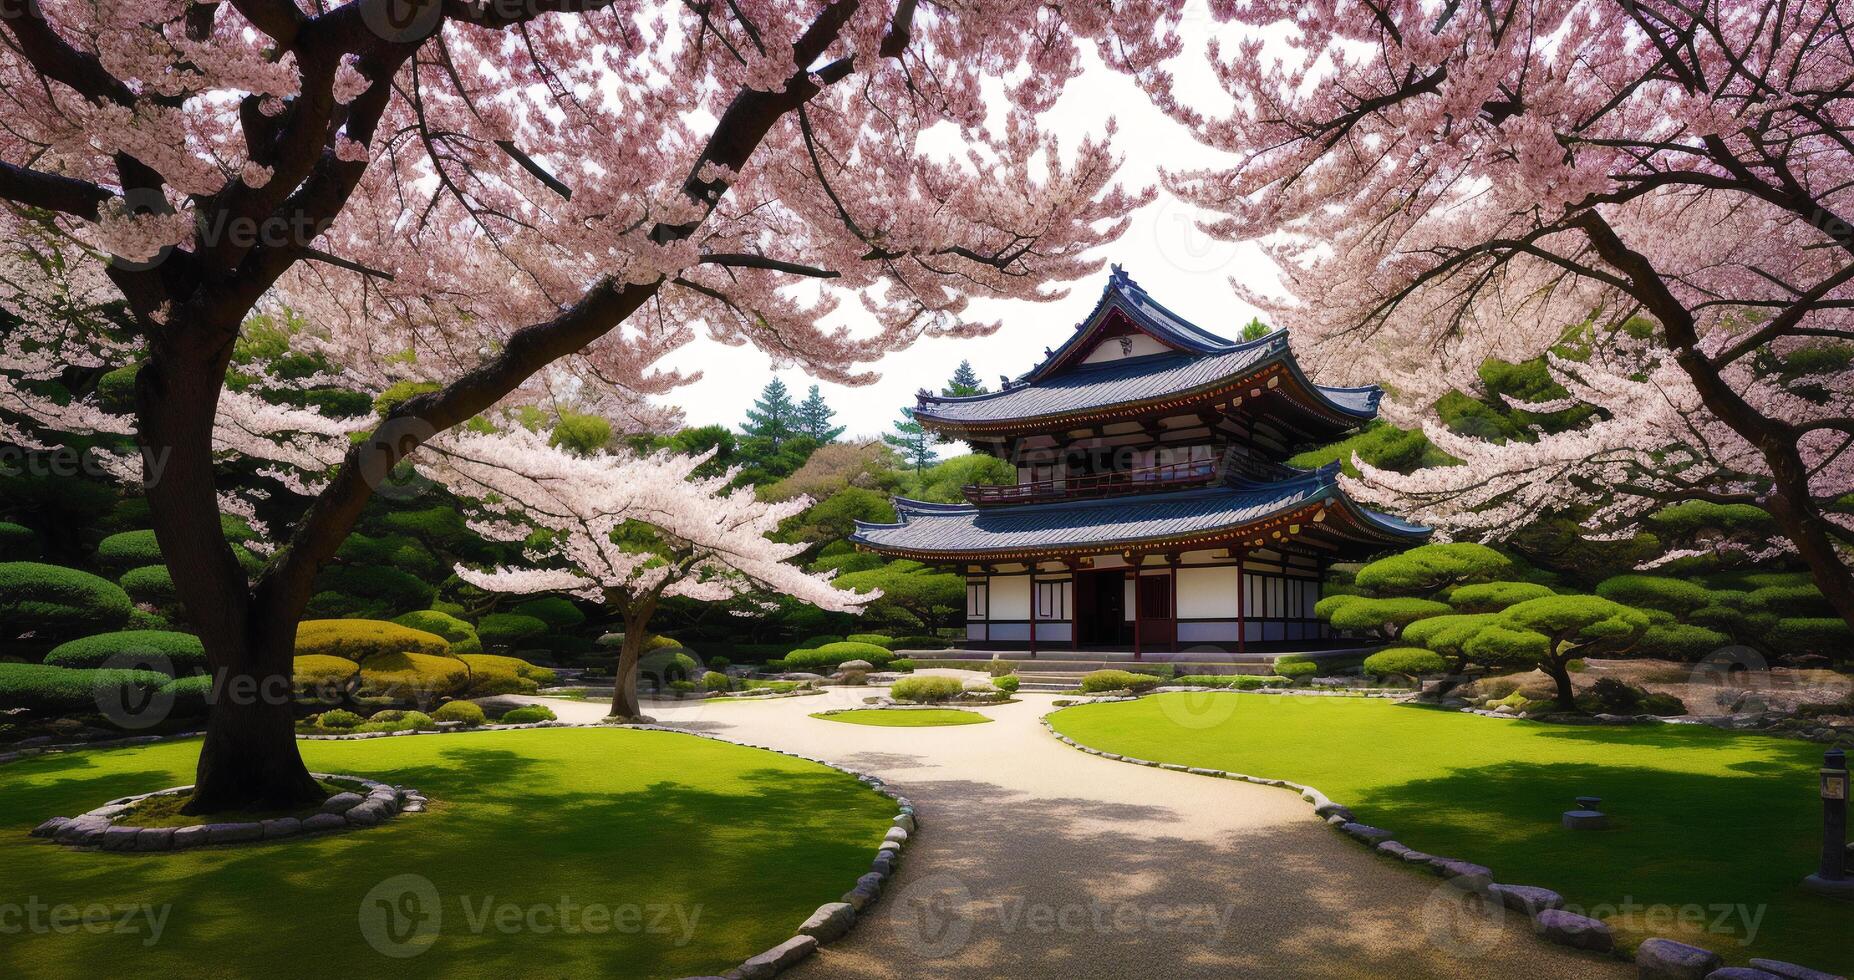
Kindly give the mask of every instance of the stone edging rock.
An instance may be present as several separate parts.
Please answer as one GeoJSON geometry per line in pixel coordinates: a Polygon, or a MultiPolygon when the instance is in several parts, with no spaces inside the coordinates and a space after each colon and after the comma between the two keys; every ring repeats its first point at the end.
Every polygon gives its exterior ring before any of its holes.
{"type": "MultiPolygon", "coordinates": [[[[867,871],[837,902],[823,904],[799,926],[791,938],[739,964],[725,975],[726,980],[766,980],[809,957],[819,947],[843,937],[855,924],[859,915],[876,901],[892,876],[919,821],[914,804],[878,777],[839,764],[766,745],[735,741],[710,733],[653,724],[568,723],[549,721],[522,725],[486,725],[469,728],[334,735],[297,735],[303,740],[355,740],[372,738],[454,734],[481,731],[556,728],[621,728],[672,733],[780,754],[843,772],[896,804],[897,812],[867,871]]],[[[80,743],[59,749],[140,745],[198,737],[202,733],[193,732],[167,736],[144,736],[107,743],[80,743]]],[[[154,795],[186,791],[192,787],[179,787],[110,802],[103,810],[154,795]]],[[[412,813],[424,809],[425,797],[418,796],[414,810],[413,791],[406,791],[406,803],[401,809],[412,813]]],[[[328,777],[376,786],[383,784],[348,776],[328,777]]],[[[44,750],[0,756],[0,764],[44,750]]],[[[240,840],[266,839],[265,824],[250,824],[259,828],[259,836],[240,840]]],[[[137,829],[133,837],[138,844],[145,829],[137,829]]],[[[140,848],[111,847],[104,842],[104,849],[127,850],[140,848]]],[[[204,843],[226,843],[232,841],[207,839],[204,843]]],[[[90,818],[97,810],[76,819],[90,818]]],[[[203,843],[196,839],[182,846],[203,843]]]]}
{"type": "MultiPolygon", "coordinates": [[[[1158,762],[1120,755],[1086,746],[1057,731],[1047,713],[1039,719],[1053,737],[1074,749],[1112,761],[1295,790],[1326,822],[1378,854],[1446,878],[1448,886],[1529,916],[1536,934],[1550,942],[1594,952],[1620,955],[1610,926],[1603,921],[1563,910],[1563,896],[1543,887],[1496,883],[1492,869],[1463,860],[1426,854],[1398,842],[1391,831],[1357,822],[1349,808],[1333,801],[1314,787],[1286,780],[1265,778],[1221,770],[1158,762]]],[[[1697,980],[1740,980],[1767,977],[1800,980],[1842,980],[1834,975],[1775,960],[1753,959],[1751,971],[1731,972],[1716,953],[1669,939],[1651,938],[1640,944],[1634,957],[1643,978],[1693,978],[1697,980]]]]}
{"type": "Polygon", "coordinates": [[[403,813],[424,812],[428,800],[417,791],[350,775],[312,773],[313,778],[357,786],[362,792],[346,791],[329,798],[316,814],[306,818],[286,817],[254,821],[158,828],[127,825],[136,804],[151,798],[191,793],[191,784],[120,798],[73,818],[53,817],[32,830],[30,835],[74,847],[96,847],[105,851],[147,853],[177,851],[210,844],[244,844],[265,843],[306,834],[362,829],[383,823],[403,813]]]}

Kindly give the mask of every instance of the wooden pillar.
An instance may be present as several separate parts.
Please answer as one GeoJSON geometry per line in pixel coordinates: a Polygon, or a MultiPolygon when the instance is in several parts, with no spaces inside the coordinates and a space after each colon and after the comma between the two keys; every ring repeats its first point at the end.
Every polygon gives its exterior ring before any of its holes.
{"type": "Polygon", "coordinates": [[[1238,629],[1237,650],[1239,654],[1246,652],[1246,631],[1245,608],[1246,584],[1244,577],[1243,563],[1246,552],[1236,552],[1237,558],[1236,564],[1238,576],[1237,581],[1237,623],[1238,629]]]}
{"type": "MultiPolygon", "coordinates": [[[[1133,637],[1134,655],[1135,660],[1142,660],[1141,627],[1141,614],[1140,609],[1141,597],[1141,572],[1144,564],[1134,564],[1131,581],[1132,585],[1132,600],[1131,609],[1134,625],[1133,637]]],[[[1143,563],[1143,558],[1135,560],[1143,563]]]]}
{"type": "Polygon", "coordinates": [[[990,586],[991,566],[982,566],[982,570],[985,586],[984,594],[985,598],[983,640],[988,649],[991,643],[990,628],[992,611],[991,606],[990,586]]]}
{"type": "Polygon", "coordinates": [[[1169,610],[1171,622],[1171,639],[1170,648],[1171,652],[1177,652],[1179,648],[1178,604],[1180,559],[1178,555],[1167,555],[1167,563],[1170,570],[1169,595],[1169,610]]]}
{"type": "Polygon", "coordinates": [[[1033,561],[1029,564],[1029,654],[1032,659],[1036,658],[1037,653],[1038,584],[1037,579],[1038,564],[1033,561]]]}
{"type": "Polygon", "coordinates": [[[1074,559],[1067,559],[1065,565],[1069,571],[1070,578],[1069,583],[1068,602],[1071,631],[1071,650],[1079,650],[1079,624],[1078,609],[1080,562],[1074,559]]]}

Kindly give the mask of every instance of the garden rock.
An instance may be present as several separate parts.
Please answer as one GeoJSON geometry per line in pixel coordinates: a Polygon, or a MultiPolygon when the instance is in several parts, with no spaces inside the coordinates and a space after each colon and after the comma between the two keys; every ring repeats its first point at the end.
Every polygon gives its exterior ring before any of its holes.
{"type": "Polygon", "coordinates": [[[1641,980],[1702,980],[1723,965],[1722,957],[1712,951],[1663,938],[1651,938],[1643,942],[1637,950],[1636,961],[1641,980]]]}
{"type": "Polygon", "coordinates": [[[361,804],[365,799],[358,794],[351,792],[343,792],[330,797],[320,808],[323,813],[337,814],[344,813],[361,804]]]}
{"type": "Polygon", "coordinates": [[[799,934],[813,937],[821,944],[828,944],[848,932],[854,922],[855,911],[852,905],[846,902],[836,902],[819,907],[799,928],[799,934]]]}
{"type": "Polygon", "coordinates": [[[765,980],[795,965],[816,951],[819,944],[817,939],[808,935],[799,935],[745,961],[735,973],[743,980],[765,980]]]}
{"type": "Polygon", "coordinates": [[[1846,980],[1841,976],[1782,961],[1758,958],[1752,958],[1749,966],[1785,980],[1846,980]]]}
{"type": "Polygon", "coordinates": [[[302,821],[302,829],[307,832],[317,832],[329,830],[340,829],[348,825],[345,815],[325,812],[314,815],[302,821]]]}
{"type": "Polygon", "coordinates": [[[171,850],[173,846],[173,840],[175,836],[175,828],[143,828],[138,831],[133,849],[137,851],[152,852],[171,850]]]}
{"type": "Polygon", "coordinates": [[[1488,894],[1501,902],[1504,907],[1534,916],[1545,910],[1562,908],[1565,900],[1558,893],[1541,887],[1520,885],[1492,884],[1488,890],[1488,894]]]}
{"type": "Polygon", "coordinates": [[[102,833],[101,844],[105,850],[115,851],[134,850],[140,829],[131,827],[110,827],[102,833]]]}
{"type": "Polygon", "coordinates": [[[58,831],[70,822],[70,818],[60,816],[48,819],[33,829],[30,835],[39,838],[47,838],[54,837],[58,831]]]}
{"type": "Polygon", "coordinates": [[[263,838],[263,824],[253,822],[251,823],[216,823],[206,825],[208,832],[208,840],[212,843],[231,843],[258,840],[263,838]]]}
{"type": "Polygon", "coordinates": [[[172,845],[176,849],[207,844],[210,840],[208,827],[204,825],[195,825],[176,828],[172,840],[172,845]]]}
{"type": "Polygon", "coordinates": [[[1460,890],[1478,893],[1484,892],[1492,885],[1492,871],[1486,867],[1462,860],[1449,858],[1437,858],[1431,860],[1431,867],[1439,874],[1448,880],[1450,885],[1460,890]]]}
{"type": "Polygon", "coordinates": [[[262,822],[264,839],[272,839],[296,835],[302,832],[302,823],[299,819],[292,817],[269,819],[262,822]]]}
{"type": "Polygon", "coordinates": [[[1598,952],[1610,952],[1614,947],[1613,934],[1609,926],[1600,920],[1556,909],[1545,909],[1535,916],[1535,927],[1541,937],[1556,944],[1598,952]]]}
{"type": "Polygon", "coordinates": [[[1394,833],[1388,830],[1358,823],[1347,823],[1340,829],[1350,836],[1369,845],[1374,845],[1394,838],[1394,833]]]}

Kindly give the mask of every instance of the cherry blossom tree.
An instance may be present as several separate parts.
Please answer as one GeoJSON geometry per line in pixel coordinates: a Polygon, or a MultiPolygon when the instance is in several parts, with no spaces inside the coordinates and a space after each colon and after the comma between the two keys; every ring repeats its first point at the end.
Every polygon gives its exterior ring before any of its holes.
{"type": "Polygon", "coordinates": [[[502,434],[443,434],[418,456],[420,472],[475,501],[480,512],[469,525],[489,539],[512,542],[532,541],[536,530],[544,532],[545,544],[529,548],[529,567],[480,570],[458,565],[456,574],[468,583],[492,592],[572,594],[619,612],[626,628],[617,666],[612,716],[638,719],[637,676],[652,616],[666,595],[718,602],[750,595],[782,595],[832,611],[858,612],[881,592],[858,593],[833,587],[830,574],[811,574],[788,562],[808,546],[774,542],[769,536],[783,521],[810,506],[807,497],[769,504],[758,499],[752,487],[728,489],[737,472],[701,477],[694,473],[712,454],[657,453],[653,455],[575,454],[549,445],[547,436],[516,428],[502,434]]]}
{"type": "MultiPolygon", "coordinates": [[[[426,441],[499,405],[565,398],[631,428],[662,421],[660,397],[690,379],[654,365],[701,330],[722,343],[751,344],[823,380],[868,382],[867,363],[927,336],[974,336],[995,328],[966,315],[972,296],[1048,300],[1096,266],[1088,250],[1121,234],[1127,213],[1149,198],[1113,184],[1118,161],[1105,137],[1059,143],[1038,121],[1078,70],[1082,44],[1151,88],[1165,82],[1158,64],[1176,50],[1177,10],[1159,0],[921,4],[913,0],[524,0],[470,4],[460,0],[0,1],[0,238],[59,265],[57,275],[4,275],[0,306],[24,324],[6,335],[0,395],[53,433],[83,428],[92,402],[42,397],[44,357],[78,352],[106,365],[139,362],[134,438],[166,465],[146,489],[157,537],[221,685],[263,689],[290,670],[292,636],[315,575],[355,524],[381,478],[426,441]],[[270,436],[268,411],[227,396],[227,363],[242,323],[287,305],[312,326],[300,343],[340,365],[344,384],[367,390],[420,386],[356,439],[333,439],[339,464],[307,486],[312,503],[255,582],[246,580],[220,530],[215,463],[240,447],[220,437],[270,436]],[[859,305],[864,331],[835,325],[847,300],[859,305]]],[[[295,751],[288,703],[218,697],[202,750],[192,811],[292,806],[320,795],[295,751]]]]}
{"type": "Polygon", "coordinates": [[[1206,229],[1225,238],[1258,239],[1284,269],[1283,295],[1251,293],[1270,319],[1314,336],[1302,359],[1331,377],[1390,381],[1392,418],[1425,421],[1431,439],[1466,465],[1405,476],[1364,467],[1352,491],[1455,533],[1496,539],[1543,510],[1593,508],[1592,533],[1626,533],[1643,513],[1674,500],[1750,503],[1768,509],[1783,537],[1767,547],[1796,553],[1841,615],[1854,625],[1853,523],[1846,495],[1854,488],[1854,288],[1854,37],[1833,0],[1800,3],[1532,0],[1466,4],[1436,0],[1214,0],[1215,14],[1246,29],[1285,33],[1290,58],[1269,59],[1256,39],[1210,55],[1235,108],[1220,118],[1173,108],[1206,144],[1232,152],[1233,165],[1167,175],[1176,193],[1219,214],[1206,229]],[[1433,400],[1449,388],[1474,389],[1473,371],[1490,356],[1516,362],[1545,354],[1573,400],[1601,408],[1592,424],[1532,441],[1497,442],[1454,434],[1434,423],[1433,400]]]}

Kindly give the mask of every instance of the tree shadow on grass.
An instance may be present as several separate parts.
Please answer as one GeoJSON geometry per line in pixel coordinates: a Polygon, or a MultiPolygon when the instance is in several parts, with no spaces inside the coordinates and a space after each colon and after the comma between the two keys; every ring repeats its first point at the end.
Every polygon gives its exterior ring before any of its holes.
{"type": "MultiPolygon", "coordinates": [[[[117,936],[32,936],[20,945],[36,976],[70,976],[118,968],[128,954],[147,972],[194,972],[206,960],[229,976],[325,976],[327,963],[409,977],[606,976],[639,977],[713,974],[784,939],[818,905],[835,899],[868,867],[893,806],[842,773],[785,764],[758,766],[740,749],[699,756],[712,765],[740,764],[717,779],[704,770],[606,790],[573,788],[554,761],[461,740],[442,749],[439,762],[371,769],[369,775],[429,787],[435,809],[362,831],[249,848],[210,848],[165,856],[36,851],[9,866],[25,872],[6,888],[72,902],[143,903],[172,907],[162,942],[151,949],[117,936]],[[410,960],[389,960],[369,946],[360,930],[371,888],[400,874],[429,880],[441,898],[442,930],[432,949],[410,960]],[[582,912],[594,904],[614,913],[636,908],[637,918],[602,928],[582,912]]],[[[588,761],[623,769],[624,759],[588,761]]]]}

